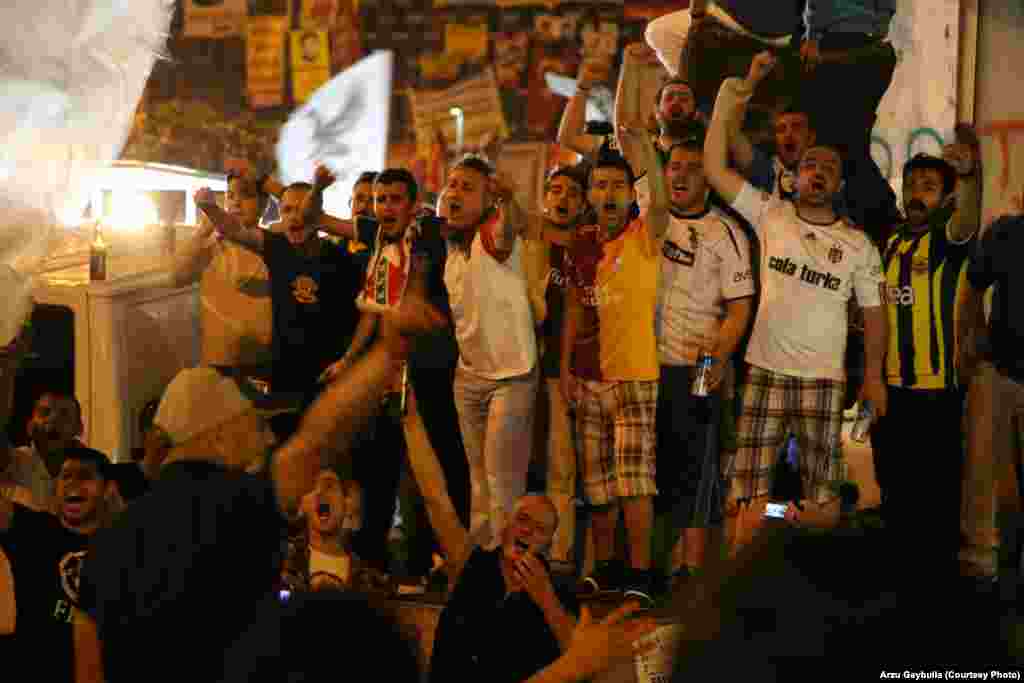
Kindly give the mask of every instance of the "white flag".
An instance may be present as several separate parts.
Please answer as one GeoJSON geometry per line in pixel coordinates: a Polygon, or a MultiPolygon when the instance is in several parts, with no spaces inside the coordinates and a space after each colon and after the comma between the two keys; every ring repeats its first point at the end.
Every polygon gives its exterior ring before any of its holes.
{"type": "Polygon", "coordinates": [[[386,164],[393,66],[393,52],[377,51],[336,76],[313,94],[305,105],[292,114],[281,130],[276,149],[279,173],[284,183],[312,180],[317,164],[322,163],[331,169],[338,180],[324,195],[324,210],[334,215],[347,215],[353,182],[363,171],[381,171],[386,164]]]}
{"type": "Polygon", "coordinates": [[[174,6],[172,0],[34,0],[30,2],[0,1],[0,45],[4,56],[0,86],[0,292],[0,345],[6,345],[20,327],[30,307],[31,278],[51,251],[58,216],[67,209],[80,213],[97,174],[119,155],[134,118],[135,109],[158,53],[163,52],[174,6]]]}

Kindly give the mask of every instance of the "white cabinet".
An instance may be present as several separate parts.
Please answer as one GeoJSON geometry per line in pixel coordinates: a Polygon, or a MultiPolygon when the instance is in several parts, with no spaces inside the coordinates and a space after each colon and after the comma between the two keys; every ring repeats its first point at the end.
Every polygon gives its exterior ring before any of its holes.
{"type": "Polygon", "coordinates": [[[160,397],[165,386],[180,369],[196,365],[199,359],[198,296],[196,286],[174,289],[169,287],[166,256],[138,257],[133,264],[115,262],[108,266],[114,279],[104,282],[89,282],[87,262],[48,272],[39,278],[34,293],[36,303],[68,307],[74,317],[75,392],[82,406],[85,429],[84,441],[118,461],[129,460],[132,447],[141,447],[141,437],[137,429],[137,417],[146,402],[160,397]]]}

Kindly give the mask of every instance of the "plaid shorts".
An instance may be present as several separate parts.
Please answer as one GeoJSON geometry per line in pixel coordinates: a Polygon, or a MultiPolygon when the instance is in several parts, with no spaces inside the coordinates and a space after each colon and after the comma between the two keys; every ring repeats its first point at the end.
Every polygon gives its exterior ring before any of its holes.
{"type": "Polygon", "coordinates": [[[831,487],[841,476],[842,469],[841,450],[838,446],[841,427],[845,383],[833,380],[791,377],[752,365],[742,395],[742,406],[737,429],[737,452],[725,469],[732,499],[750,499],[769,495],[772,472],[786,437],[792,433],[797,441],[799,466],[805,497],[819,504],[835,497],[831,487]]]}
{"type": "Polygon", "coordinates": [[[575,419],[577,451],[580,459],[580,475],[585,495],[591,505],[605,505],[622,498],[656,495],[655,466],[655,422],[658,388],[658,381],[631,381],[613,382],[580,380],[575,419]]]}

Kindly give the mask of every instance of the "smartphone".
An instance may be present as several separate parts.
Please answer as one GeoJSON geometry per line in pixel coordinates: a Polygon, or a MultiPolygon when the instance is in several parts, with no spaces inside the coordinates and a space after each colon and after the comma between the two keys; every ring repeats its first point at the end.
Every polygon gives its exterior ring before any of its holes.
{"type": "Polygon", "coordinates": [[[764,515],[764,518],[769,519],[784,519],[788,506],[787,504],[773,503],[767,503],[764,515]]]}

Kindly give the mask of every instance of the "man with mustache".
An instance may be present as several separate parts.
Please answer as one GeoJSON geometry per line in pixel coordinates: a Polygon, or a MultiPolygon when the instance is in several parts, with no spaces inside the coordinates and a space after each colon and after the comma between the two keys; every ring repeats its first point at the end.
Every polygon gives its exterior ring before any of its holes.
{"type": "Polygon", "coordinates": [[[916,562],[929,557],[932,570],[952,570],[959,543],[960,496],[962,476],[964,388],[957,373],[954,331],[959,293],[965,285],[968,260],[981,221],[976,149],[963,143],[947,146],[943,158],[919,154],[907,162],[903,171],[903,195],[906,220],[889,240],[883,255],[890,334],[885,369],[889,398],[889,413],[875,424],[871,439],[876,477],[881,490],[883,518],[898,547],[916,562]],[[927,465],[907,451],[907,425],[928,425],[914,432],[914,449],[927,454],[927,465]],[[922,466],[927,474],[927,484],[922,491],[922,466]]]}
{"type": "Polygon", "coordinates": [[[11,455],[13,461],[21,463],[32,463],[30,468],[33,473],[31,490],[35,504],[49,510],[55,502],[57,476],[63,463],[65,449],[77,445],[84,429],[79,401],[73,395],[47,390],[37,399],[26,429],[30,444],[15,449],[11,455]]]}
{"type": "MultiPolygon", "coordinates": [[[[655,117],[658,127],[658,134],[652,138],[664,164],[667,151],[671,146],[703,131],[702,117],[697,109],[692,89],[686,81],[680,78],[671,78],[660,87],[655,96],[655,117]]],[[[603,142],[600,137],[585,134],[586,114],[586,101],[591,89],[608,75],[599,66],[588,62],[580,68],[576,93],[570,100],[564,113],[557,142],[585,156],[593,155],[603,142]]],[[[638,59],[637,51],[645,49],[643,45],[635,44],[626,49],[616,97],[615,121],[630,128],[645,127],[637,120],[639,113],[634,111],[629,91],[636,87],[635,76],[630,76],[629,64],[638,59]]],[[[636,200],[642,215],[650,202],[650,193],[646,158],[632,136],[618,136],[617,141],[619,148],[637,177],[636,200]]]]}
{"type": "Polygon", "coordinates": [[[752,317],[755,288],[747,237],[732,218],[709,204],[710,190],[703,171],[703,142],[699,140],[672,146],[665,172],[671,217],[662,250],[656,324],[660,370],[657,413],[657,466],[659,501],[671,515],[671,539],[679,538],[679,553],[673,553],[671,571],[679,581],[703,565],[708,527],[720,521],[722,499],[718,436],[723,398],[723,382],[752,317]],[[708,397],[694,397],[691,391],[702,352],[713,356],[707,379],[708,397]]]}
{"type": "Polygon", "coordinates": [[[752,225],[761,247],[761,298],[746,358],[751,367],[744,390],[738,428],[738,451],[726,470],[731,483],[726,506],[727,532],[735,549],[748,544],[765,513],[773,464],[787,434],[793,432],[801,449],[800,467],[806,500],[801,503],[802,518],[829,522],[837,518],[837,501],[830,489],[838,475],[839,441],[845,385],[844,357],[847,337],[848,309],[854,300],[864,313],[866,372],[860,397],[873,403],[877,416],[885,416],[887,396],[882,367],[886,349],[888,321],[882,302],[884,283],[879,253],[864,233],[837,216],[833,202],[842,185],[842,159],[834,147],[812,145],[800,160],[795,201],[781,201],[757,190],[728,165],[729,142],[755,89],[775,65],[775,57],[767,51],[755,56],[746,79],[726,79],[719,94],[704,150],[704,169],[711,187],[752,225]]]}
{"type": "MultiPolygon", "coordinates": [[[[595,212],[595,224],[578,228],[569,249],[569,287],[562,343],[560,388],[567,403],[574,408],[577,445],[584,492],[590,505],[596,565],[592,574],[584,578],[581,588],[589,591],[624,590],[626,594],[650,604],[656,583],[651,556],[651,534],[653,523],[653,498],[657,493],[655,478],[655,414],[659,387],[655,316],[660,245],[668,223],[668,202],[664,182],[653,183],[653,200],[645,218],[632,218],[635,179],[629,164],[621,155],[604,146],[589,175],[588,199],[595,212]],[[628,541],[629,567],[616,554],[616,533],[620,512],[624,518],[628,541]]],[[[649,135],[642,129],[627,129],[621,135],[630,135],[645,155],[645,165],[660,177],[660,160],[649,135]]]]}
{"type": "Polygon", "coordinates": [[[14,634],[0,636],[0,652],[45,652],[46,656],[33,662],[33,671],[42,681],[73,681],[72,612],[78,600],[79,574],[91,536],[107,521],[112,510],[110,503],[113,487],[109,471],[110,463],[104,454],[80,445],[74,445],[64,449],[63,462],[56,480],[55,515],[29,509],[0,494],[0,548],[9,560],[14,581],[13,596],[0,596],[4,599],[13,599],[16,617],[14,634]]]}

